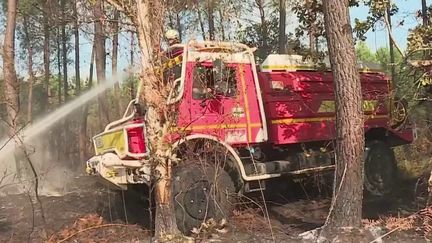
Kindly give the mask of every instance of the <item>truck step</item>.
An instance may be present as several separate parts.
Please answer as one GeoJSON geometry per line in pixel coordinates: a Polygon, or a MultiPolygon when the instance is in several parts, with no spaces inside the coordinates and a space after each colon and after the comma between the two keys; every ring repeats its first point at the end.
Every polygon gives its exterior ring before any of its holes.
{"type": "Polygon", "coordinates": [[[289,161],[284,161],[280,160],[282,161],[273,161],[262,163],[261,162],[257,163],[246,164],[245,166],[245,170],[247,175],[254,175],[273,174],[277,174],[287,172],[289,171],[291,166],[291,162],[289,161]]]}
{"type": "Polygon", "coordinates": [[[328,165],[324,166],[310,168],[302,169],[283,173],[283,174],[295,176],[298,175],[319,174],[320,174],[328,172],[333,171],[335,167],[334,165],[328,165]]]}
{"type": "Polygon", "coordinates": [[[244,192],[255,192],[264,191],[266,188],[264,179],[260,181],[254,181],[246,182],[244,186],[244,192]]]}
{"type": "Polygon", "coordinates": [[[292,164],[288,161],[271,161],[264,163],[254,163],[244,165],[245,171],[248,176],[260,175],[269,174],[279,174],[295,176],[302,176],[312,174],[320,174],[332,171],[334,170],[334,165],[328,165],[316,167],[301,169],[296,170],[292,170],[291,166],[292,164]]]}

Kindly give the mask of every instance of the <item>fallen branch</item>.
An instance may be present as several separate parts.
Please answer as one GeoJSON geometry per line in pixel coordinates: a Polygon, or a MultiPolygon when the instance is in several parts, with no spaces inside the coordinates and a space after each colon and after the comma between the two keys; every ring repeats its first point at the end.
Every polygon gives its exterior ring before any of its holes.
{"type": "Polygon", "coordinates": [[[382,237],[383,238],[400,229],[400,225],[399,227],[397,227],[384,234],[373,240],[368,243],[382,242],[380,241],[382,241],[382,237]]]}
{"type": "MultiPolygon", "coordinates": [[[[74,233],[63,239],[57,242],[58,243],[67,242],[65,241],[69,240],[74,237],[81,233],[96,229],[108,227],[127,227],[134,226],[136,225],[118,224],[105,224],[103,225],[94,226],[87,228],[83,229],[74,233]]],[[[54,235],[53,235],[48,242],[51,242],[52,239],[54,235]]]]}
{"type": "MultiPolygon", "coordinates": [[[[379,242],[385,237],[397,231],[398,230],[402,229],[403,225],[399,225],[391,230],[371,241],[368,243],[374,243],[379,242]]],[[[408,216],[403,219],[408,219],[412,218],[416,219],[416,217],[420,215],[420,213],[424,211],[424,210],[428,208],[424,208],[408,216]]]]}

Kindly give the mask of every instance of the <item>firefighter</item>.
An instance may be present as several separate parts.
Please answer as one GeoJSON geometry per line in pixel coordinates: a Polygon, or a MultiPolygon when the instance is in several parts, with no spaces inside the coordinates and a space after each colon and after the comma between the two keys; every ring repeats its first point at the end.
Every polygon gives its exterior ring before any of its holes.
{"type": "Polygon", "coordinates": [[[167,57],[170,59],[174,58],[182,54],[183,52],[183,47],[173,47],[174,45],[179,44],[180,44],[179,35],[179,34],[176,30],[170,29],[165,33],[165,37],[167,40],[169,47],[169,48],[167,51],[167,57]]]}

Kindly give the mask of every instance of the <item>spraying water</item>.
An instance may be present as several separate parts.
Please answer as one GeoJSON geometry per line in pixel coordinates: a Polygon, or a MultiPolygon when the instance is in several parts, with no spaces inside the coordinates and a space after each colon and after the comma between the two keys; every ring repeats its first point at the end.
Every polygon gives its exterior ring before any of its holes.
{"type": "MultiPolygon", "coordinates": [[[[52,127],[73,112],[93,100],[105,91],[113,86],[119,79],[109,80],[95,87],[49,114],[43,118],[35,122],[31,125],[23,129],[17,136],[20,136],[26,143],[32,141],[37,143],[37,140],[52,127]]],[[[0,174],[13,171],[16,171],[16,167],[11,164],[15,150],[15,139],[3,138],[0,141],[0,159],[1,163],[0,174]]],[[[49,175],[50,180],[54,180],[53,184],[58,184],[66,179],[61,173],[56,173],[59,175],[49,175]],[[53,178],[54,176],[60,178],[53,178]]],[[[48,151],[35,151],[38,153],[43,153],[48,151]]],[[[38,163],[37,159],[35,162],[38,163]]]]}
{"type": "MultiPolygon", "coordinates": [[[[83,106],[98,96],[111,87],[116,81],[110,80],[112,81],[107,81],[88,91],[82,95],[76,98],[72,101],[64,105],[48,115],[22,130],[18,135],[23,137],[25,141],[33,140],[37,136],[46,131],[58,122],[74,111],[83,106]]],[[[8,156],[13,152],[15,148],[13,139],[6,138],[0,140],[0,146],[5,146],[0,151],[0,161],[8,156]]]]}

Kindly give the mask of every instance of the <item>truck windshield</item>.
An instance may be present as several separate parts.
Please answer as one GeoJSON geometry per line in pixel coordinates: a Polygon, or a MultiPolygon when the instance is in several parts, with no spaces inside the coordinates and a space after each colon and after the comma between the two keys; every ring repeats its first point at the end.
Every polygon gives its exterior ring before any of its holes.
{"type": "Polygon", "coordinates": [[[213,66],[209,65],[205,65],[197,64],[194,69],[193,78],[193,99],[204,99],[212,97],[214,95],[221,95],[227,97],[232,97],[236,96],[237,91],[236,68],[232,66],[224,66],[221,71],[218,72],[213,66]]]}

